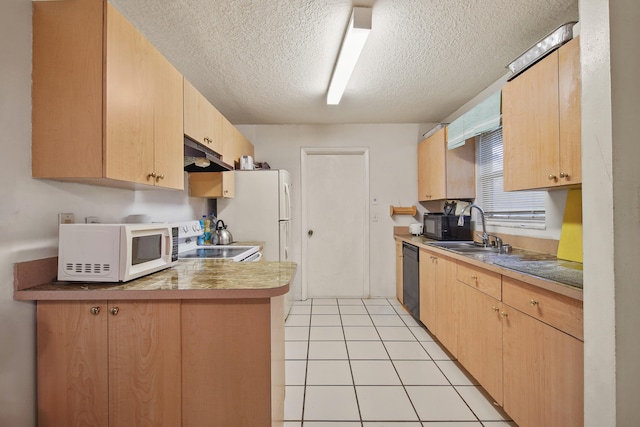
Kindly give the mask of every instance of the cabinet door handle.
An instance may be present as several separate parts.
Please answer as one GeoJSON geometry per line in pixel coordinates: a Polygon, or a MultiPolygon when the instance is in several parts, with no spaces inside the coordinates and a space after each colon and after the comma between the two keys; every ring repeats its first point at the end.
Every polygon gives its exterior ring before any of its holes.
{"type": "Polygon", "coordinates": [[[494,306],[491,308],[492,311],[497,312],[499,311],[499,308],[494,306]]]}
{"type": "Polygon", "coordinates": [[[110,313],[115,316],[116,315],[118,314],[119,310],[119,308],[117,307],[113,307],[110,309],[110,313]]]}
{"type": "Polygon", "coordinates": [[[94,307],[93,306],[90,310],[90,313],[94,315],[98,315],[100,312],[101,308],[98,306],[94,307]]]}
{"type": "Polygon", "coordinates": [[[164,174],[161,174],[156,176],[156,180],[159,180],[164,179],[165,175],[164,177],[164,174]]]}
{"type": "Polygon", "coordinates": [[[500,316],[504,317],[504,318],[508,317],[508,313],[504,312],[500,312],[500,316]]]}
{"type": "Polygon", "coordinates": [[[478,278],[478,276],[474,276],[476,275],[469,277],[474,280],[477,280],[478,278]]]}
{"type": "Polygon", "coordinates": [[[540,303],[536,300],[533,300],[533,299],[529,301],[529,304],[532,306],[536,306],[540,303]]]}
{"type": "Polygon", "coordinates": [[[555,180],[558,178],[555,175],[551,174],[548,175],[548,180],[555,180]]]}
{"type": "Polygon", "coordinates": [[[156,173],[154,172],[152,172],[148,174],[148,178],[154,178],[156,177],[156,173]]]}
{"type": "Polygon", "coordinates": [[[569,178],[569,174],[562,172],[560,174],[561,179],[562,178],[567,178],[567,179],[569,178]]]}

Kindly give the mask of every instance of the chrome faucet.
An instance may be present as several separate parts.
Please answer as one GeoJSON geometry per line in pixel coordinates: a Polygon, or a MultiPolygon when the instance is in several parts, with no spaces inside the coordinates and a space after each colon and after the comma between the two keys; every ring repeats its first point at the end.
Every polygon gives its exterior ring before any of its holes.
{"type": "Polygon", "coordinates": [[[482,208],[475,204],[470,204],[463,209],[459,217],[457,224],[459,226],[464,226],[464,214],[467,208],[471,214],[471,208],[475,208],[479,211],[482,221],[482,226],[483,232],[481,237],[482,239],[482,245],[487,248],[489,241],[489,235],[487,234],[485,216],[484,212],[482,208]]]}

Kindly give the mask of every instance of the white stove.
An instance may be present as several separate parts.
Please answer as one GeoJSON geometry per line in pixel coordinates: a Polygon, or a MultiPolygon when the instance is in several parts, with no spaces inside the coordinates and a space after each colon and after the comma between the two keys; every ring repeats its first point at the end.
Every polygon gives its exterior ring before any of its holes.
{"type": "Polygon", "coordinates": [[[257,261],[261,258],[262,254],[259,250],[259,246],[219,245],[207,245],[203,246],[197,244],[198,236],[201,236],[204,232],[198,220],[190,221],[180,222],[175,224],[178,228],[178,257],[181,259],[196,258],[219,259],[225,259],[237,262],[250,262],[257,261]]]}

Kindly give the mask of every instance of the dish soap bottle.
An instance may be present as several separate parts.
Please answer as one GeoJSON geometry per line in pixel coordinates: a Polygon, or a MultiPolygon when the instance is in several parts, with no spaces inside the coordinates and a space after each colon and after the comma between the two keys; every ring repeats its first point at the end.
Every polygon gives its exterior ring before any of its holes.
{"type": "Polygon", "coordinates": [[[207,245],[211,245],[211,222],[209,218],[205,215],[203,215],[204,221],[204,244],[207,245]]]}

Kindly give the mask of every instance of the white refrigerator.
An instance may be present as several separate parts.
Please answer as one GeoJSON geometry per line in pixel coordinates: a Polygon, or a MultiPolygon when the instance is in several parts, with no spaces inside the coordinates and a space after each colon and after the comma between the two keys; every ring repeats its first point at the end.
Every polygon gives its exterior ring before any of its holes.
{"type": "Polygon", "coordinates": [[[233,237],[234,241],[264,241],[263,259],[267,261],[289,261],[289,254],[291,227],[291,185],[289,172],[285,170],[264,170],[248,171],[238,170],[234,172],[235,186],[235,197],[227,199],[217,199],[217,219],[222,219],[233,237]]]}

